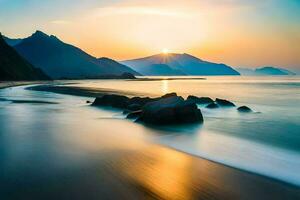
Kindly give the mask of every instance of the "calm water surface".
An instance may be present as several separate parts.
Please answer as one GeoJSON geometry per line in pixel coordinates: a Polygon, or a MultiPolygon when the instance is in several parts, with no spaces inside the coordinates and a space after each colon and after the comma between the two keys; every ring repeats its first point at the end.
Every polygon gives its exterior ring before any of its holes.
{"type": "Polygon", "coordinates": [[[189,95],[216,97],[229,99],[239,106],[246,105],[252,108],[256,113],[246,114],[238,113],[235,108],[210,110],[200,106],[205,121],[202,126],[189,126],[154,128],[137,124],[125,119],[121,111],[116,110],[93,108],[85,104],[87,98],[43,92],[25,90],[21,87],[0,90],[0,134],[0,144],[1,163],[6,174],[13,174],[17,176],[24,173],[32,173],[36,170],[44,170],[46,176],[51,176],[50,172],[57,173],[71,166],[71,169],[86,164],[86,160],[94,160],[101,159],[101,156],[110,156],[110,154],[96,154],[100,152],[110,152],[116,149],[135,149],[148,143],[159,143],[176,149],[185,152],[212,160],[231,166],[271,177],[295,184],[300,185],[300,77],[270,77],[266,78],[258,77],[209,77],[205,80],[177,80],[143,81],[104,80],[78,81],[73,86],[87,87],[97,89],[118,90],[146,96],[158,96],[170,92],[175,92],[185,97],[189,95]],[[13,103],[7,100],[37,100],[42,102],[22,103],[13,103]],[[39,165],[30,165],[30,163],[38,163],[39,165]],[[19,165],[24,163],[25,158],[27,165],[19,165]]]}

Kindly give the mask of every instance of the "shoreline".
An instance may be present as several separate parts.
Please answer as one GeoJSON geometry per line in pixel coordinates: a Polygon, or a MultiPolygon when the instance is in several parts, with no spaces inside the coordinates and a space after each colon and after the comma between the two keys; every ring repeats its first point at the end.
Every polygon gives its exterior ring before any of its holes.
{"type": "Polygon", "coordinates": [[[66,86],[68,83],[59,86],[53,85],[44,85],[30,86],[26,89],[30,90],[41,91],[51,92],[60,94],[64,94],[77,96],[86,97],[91,97],[93,98],[100,97],[107,94],[112,94],[125,95],[130,97],[137,96],[147,96],[141,93],[138,93],[126,91],[113,90],[101,89],[97,89],[97,90],[89,88],[82,87],[78,87],[66,86]]]}
{"type": "MultiPolygon", "coordinates": [[[[42,85],[34,86],[27,88],[27,89],[39,91],[43,91],[56,93],[68,95],[72,95],[84,97],[89,97],[93,98],[108,94],[116,94],[129,96],[143,96],[143,95],[124,91],[110,90],[102,90],[100,89],[94,90],[90,88],[79,87],[65,86],[63,83],[63,86],[47,85],[42,85]]],[[[232,168],[234,170],[240,171],[244,173],[249,174],[260,177],[291,187],[299,188],[299,186],[295,184],[278,179],[274,177],[271,177],[242,169],[222,163],[206,158],[193,154],[188,153],[166,145],[161,146],[187,155],[188,156],[193,157],[197,159],[201,159],[210,162],[226,167],[232,168]]]]}
{"type": "Polygon", "coordinates": [[[41,84],[50,83],[50,81],[0,81],[0,89],[10,88],[11,87],[22,86],[26,85],[41,84]]]}

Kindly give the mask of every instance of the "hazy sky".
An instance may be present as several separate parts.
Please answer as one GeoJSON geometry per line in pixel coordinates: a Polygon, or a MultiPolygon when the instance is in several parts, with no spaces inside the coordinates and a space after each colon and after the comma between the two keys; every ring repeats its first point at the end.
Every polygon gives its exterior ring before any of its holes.
{"type": "Polygon", "coordinates": [[[0,0],[0,31],[10,37],[25,37],[30,35],[37,29],[57,36],[64,41],[77,46],[97,57],[105,56],[120,60],[139,57],[159,53],[166,48],[172,52],[189,53],[206,60],[225,63],[233,66],[252,67],[270,65],[300,69],[300,0],[165,0],[48,0],[0,0]]]}

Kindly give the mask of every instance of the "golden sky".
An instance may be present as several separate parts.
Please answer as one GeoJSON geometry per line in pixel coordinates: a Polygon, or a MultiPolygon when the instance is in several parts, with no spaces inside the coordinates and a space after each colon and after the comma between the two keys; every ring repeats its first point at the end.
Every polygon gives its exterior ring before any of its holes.
{"type": "Polygon", "coordinates": [[[118,0],[112,1],[104,0],[100,1],[64,0],[45,1],[29,0],[24,3],[12,3],[8,0],[0,0],[0,4],[5,5],[5,10],[0,6],[0,26],[4,34],[13,37],[24,37],[29,35],[37,29],[57,36],[64,41],[79,47],[96,57],[106,56],[119,60],[141,57],[159,53],[164,49],[178,53],[189,53],[206,60],[225,63],[233,66],[248,67],[253,67],[269,65],[299,69],[300,65],[300,3],[296,0],[281,1],[277,0],[167,0],[154,0],[150,1],[140,0],[118,0]]]}

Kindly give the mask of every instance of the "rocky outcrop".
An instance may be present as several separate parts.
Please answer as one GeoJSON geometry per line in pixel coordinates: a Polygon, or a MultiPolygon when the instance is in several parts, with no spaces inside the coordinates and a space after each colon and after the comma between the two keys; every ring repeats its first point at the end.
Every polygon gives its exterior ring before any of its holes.
{"type": "MultiPolygon", "coordinates": [[[[108,106],[116,108],[123,109],[123,114],[127,114],[126,118],[131,119],[136,119],[136,121],[146,123],[144,124],[163,125],[177,124],[194,123],[203,123],[203,117],[200,109],[198,109],[197,104],[207,104],[206,108],[213,109],[221,107],[234,107],[235,105],[231,102],[227,100],[217,98],[214,102],[210,97],[198,97],[190,95],[186,100],[183,97],[179,96],[175,93],[169,93],[157,98],[143,97],[135,97],[129,98],[125,96],[119,95],[105,95],[101,97],[97,97],[92,104],[94,106],[108,106]]],[[[250,108],[246,106],[242,106],[238,108],[238,112],[253,112],[250,108]]]]}
{"type": "Polygon", "coordinates": [[[249,108],[250,107],[245,106],[242,106],[236,109],[240,112],[248,113],[253,111],[249,108]]]}
{"type": "Polygon", "coordinates": [[[187,99],[188,101],[198,104],[209,104],[214,102],[211,98],[207,97],[198,97],[191,95],[189,95],[187,99]]]}
{"type": "Polygon", "coordinates": [[[129,98],[125,96],[117,95],[105,95],[101,97],[96,98],[92,105],[95,106],[107,106],[124,109],[123,113],[128,114],[126,118],[132,119],[136,119],[141,122],[158,125],[178,124],[187,123],[199,123],[203,122],[203,117],[201,111],[197,107],[197,106],[193,101],[185,100],[180,96],[175,93],[169,93],[158,98],[142,97],[137,97],[129,98]]]}
{"type": "Polygon", "coordinates": [[[95,106],[110,106],[112,107],[126,109],[128,105],[129,99],[128,97],[120,95],[104,95],[104,96],[96,98],[92,105],[95,106]]]}
{"type": "Polygon", "coordinates": [[[140,117],[141,117],[142,113],[142,110],[137,110],[139,111],[134,111],[129,113],[126,117],[126,118],[131,119],[136,119],[140,117]]]}
{"type": "Polygon", "coordinates": [[[235,107],[235,104],[227,100],[223,99],[216,98],[215,102],[220,106],[223,107],[235,107]]]}
{"type": "Polygon", "coordinates": [[[197,108],[196,104],[185,100],[179,96],[172,96],[170,97],[166,97],[156,101],[151,102],[147,104],[143,107],[141,115],[137,120],[145,123],[157,125],[179,124],[186,123],[199,123],[203,122],[203,117],[201,111],[197,108]]]}
{"type": "Polygon", "coordinates": [[[209,104],[205,107],[211,109],[219,108],[219,105],[214,102],[209,104]]]}

